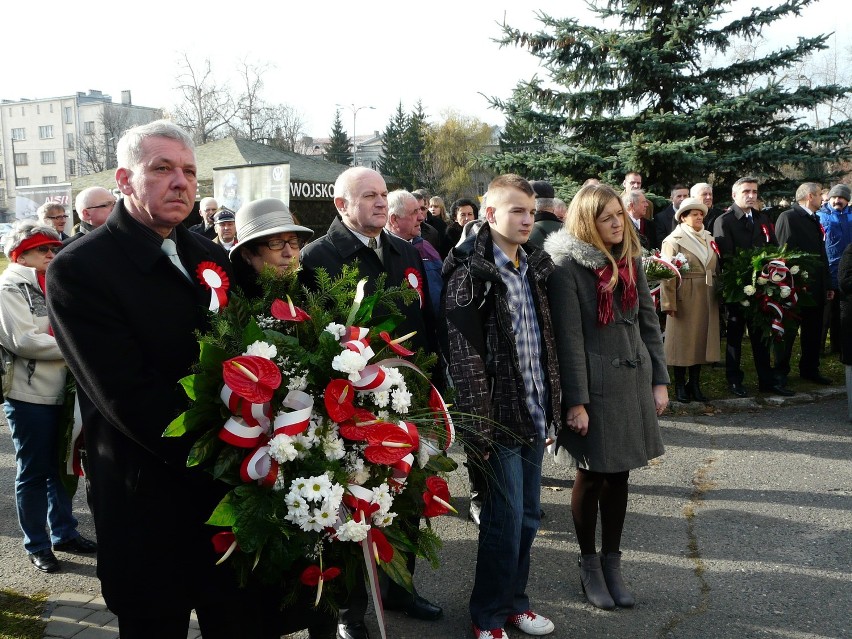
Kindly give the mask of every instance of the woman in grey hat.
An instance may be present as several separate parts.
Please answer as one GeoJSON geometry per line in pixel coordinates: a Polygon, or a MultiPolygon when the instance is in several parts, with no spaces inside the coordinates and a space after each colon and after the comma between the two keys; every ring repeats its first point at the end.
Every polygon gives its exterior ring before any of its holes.
{"type": "Polygon", "coordinates": [[[237,283],[248,297],[256,297],[262,293],[257,280],[258,275],[267,265],[282,273],[295,270],[299,267],[301,249],[314,233],[311,229],[296,224],[290,210],[282,201],[274,198],[265,198],[252,201],[242,206],[236,214],[237,243],[229,252],[230,259],[233,264],[237,283]]]}
{"type": "Polygon", "coordinates": [[[675,215],[677,226],[662,242],[661,255],[669,259],[681,252],[686,258],[690,268],[682,273],[680,283],[677,278],[666,280],[662,287],[661,309],[668,315],[664,347],[666,362],[674,368],[675,396],[678,402],[707,401],[700,387],[701,364],[720,361],[720,342],[718,302],[714,288],[714,278],[719,265],[712,234],[704,229],[703,221],[707,211],[706,205],[696,197],[683,200],[675,215]],[[689,378],[687,383],[687,367],[689,372],[689,378]]]}

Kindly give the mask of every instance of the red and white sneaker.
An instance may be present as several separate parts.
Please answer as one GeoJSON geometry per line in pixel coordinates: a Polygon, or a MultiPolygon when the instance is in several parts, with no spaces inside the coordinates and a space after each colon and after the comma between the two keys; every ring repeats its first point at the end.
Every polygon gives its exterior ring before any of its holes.
{"type": "Polygon", "coordinates": [[[501,628],[486,630],[480,630],[474,623],[472,627],[475,639],[508,639],[508,634],[501,628]]]}
{"type": "Polygon", "coordinates": [[[530,610],[528,610],[520,614],[513,615],[508,618],[508,622],[516,627],[526,634],[539,636],[549,634],[553,632],[555,627],[551,620],[530,610]]]}

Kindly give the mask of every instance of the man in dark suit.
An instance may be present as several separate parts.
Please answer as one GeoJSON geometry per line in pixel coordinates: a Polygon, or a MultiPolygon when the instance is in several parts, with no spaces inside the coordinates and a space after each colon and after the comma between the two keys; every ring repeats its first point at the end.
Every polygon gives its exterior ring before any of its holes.
{"type": "MultiPolygon", "coordinates": [[[[376,279],[383,273],[387,274],[387,286],[398,286],[412,275],[419,278],[421,299],[400,309],[407,319],[397,328],[400,334],[417,331],[412,341],[412,347],[422,347],[432,352],[437,352],[437,340],[426,276],[420,256],[413,245],[383,230],[388,220],[388,190],[380,173],[364,167],[352,167],[338,177],[334,187],[334,204],[339,214],[332,222],[325,236],[307,245],[302,251],[300,281],[309,288],[316,288],[316,268],[323,268],[333,277],[339,274],[344,265],[357,263],[360,276],[368,278],[367,295],[375,290],[376,279]],[[427,324],[424,314],[432,320],[427,324]]],[[[337,637],[341,639],[367,639],[369,635],[364,620],[367,607],[367,592],[360,575],[350,596],[341,608],[337,637]]],[[[442,609],[414,592],[412,595],[391,581],[382,597],[385,608],[402,610],[411,617],[426,620],[437,620],[442,614],[442,609]]],[[[414,554],[408,554],[408,568],[413,574],[414,554]]]]}
{"type": "Polygon", "coordinates": [[[218,205],[215,199],[211,197],[204,197],[199,204],[199,211],[202,218],[201,222],[190,227],[189,230],[195,233],[202,235],[208,239],[213,240],[216,238],[216,233],[214,217],[218,209],[218,205]]]}
{"type": "Polygon", "coordinates": [[[658,241],[655,225],[645,217],[645,213],[647,206],[647,200],[643,190],[639,189],[625,191],[622,195],[622,203],[628,214],[630,220],[639,235],[640,242],[643,248],[648,249],[658,248],[661,244],[663,238],[658,241]]]}
{"type": "Polygon", "coordinates": [[[674,229],[676,225],[674,217],[676,212],[680,206],[681,202],[689,196],[689,190],[684,184],[677,184],[672,187],[670,195],[671,199],[670,204],[655,215],[654,220],[656,228],[656,234],[657,242],[653,248],[660,248],[662,242],[674,229]]]}
{"type": "MultiPolygon", "coordinates": [[[[819,368],[819,353],[821,345],[822,320],[826,301],[833,300],[834,291],[830,289],[830,276],[823,234],[819,219],[816,214],[821,202],[821,186],[809,181],[799,186],[796,193],[796,204],[790,209],[782,212],[777,220],[776,231],[778,243],[791,249],[814,254],[820,256],[820,266],[809,273],[808,290],[815,302],[816,306],[799,306],[796,311],[800,318],[801,346],[801,356],[799,365],[800,377],[825,385],[831,384],[831,380],[821,375],[819,368]]],[[[797,332],[789,329],[776,350],[776,372],[782,385],[786,385],[786,378],[789,373],[791,355],[797,332]]]]}
{"type": "Polygon", "coordinates": [[[185,639],[191,610],[195,608],[204,638],[271,637],[255,627],[263,622],[250,592],[237,587],[237,579],[228,565],[218,566],[210,538],[217,531],[204,523],[229,487],[200,469],[186,467],[190,438],[164,438],[161,433],[188,405],[177,381],[189,374],[200,353],[194,332],[208,328],[207,311],[213,294],[197,273],[200,266],[231,278],[230,264],[223,251],[206,239],[185,229],[181,224],[193,208],[197,184],[194,146],[190,137],[175,124],[160,120],[128,130],[118,143],[116,181],[122,196],[106,223],[64,249],[51,266],[48,296],[51,323],[63,354],[77,382],[87,453],[91,504],[98,538],[98,574],[107,606],[117,615],[121,638],[185,639]]]}
{"type": "MultiPolygon", "coordinates": [[[[739,250],[763,247],[768,244],[778,245],[774,229],[767,215],[757,209],[758,185],[755,178],[745,177],[735,181],[732,191],[734,203],[729,210],[717,218],[714,224],[713,234],[722,258],[722,268],[725,269],[725,257],[731,257],[739,250]]],[[[789,396],[795,394],[778,382],[771,366],[769,350],[763,339],[763,330],[752,324],[747,327],[742,307],[738,304],[727,304],[726,376],[730,392],[739,397],[745,397],[748,393],[743,385],[744,373],[741,367],[741,347],[746,328],[748,329],[760,391],[789,396]]]]}

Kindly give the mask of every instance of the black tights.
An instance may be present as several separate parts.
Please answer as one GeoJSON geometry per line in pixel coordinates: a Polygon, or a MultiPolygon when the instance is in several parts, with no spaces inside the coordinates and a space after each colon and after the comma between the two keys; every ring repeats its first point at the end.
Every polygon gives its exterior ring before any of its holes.
{"type": "Polygon", "coordinates": [[[601,518],[602,542],[601,552],[606,553],[619,551],[621,538],[627,505],[629,471],[617,473],[600,473],[577,468],[572,494],[572,515],[581,555],[596,554],[595,534],[599,506],[601,518]]]}

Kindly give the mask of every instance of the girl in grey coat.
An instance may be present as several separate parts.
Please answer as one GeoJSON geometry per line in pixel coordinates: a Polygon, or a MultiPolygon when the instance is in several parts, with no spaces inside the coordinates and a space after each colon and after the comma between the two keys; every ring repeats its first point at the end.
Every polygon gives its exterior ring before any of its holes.
{"type": "Polygon", "coordinates": [[[668,378],[659,326],[639,256],[641,252],[638,236],[627,218],[618,194],[605,184],[582,187],[571,203],[565,228],[547,238],[544,248],[552,257],[557,268],[548,280],[548,294],[553,316],[562,391],[563,429],[556,443],[569,451],[579,465],[572,494],[572,515],[580,548],[581,583],[591,604],[604,609],[633,606],[634,597],[626,588],[620,572],[620,542],[627,504],[629,470],[641,467],[664,452],[657,417],[668,405],[668,378]],[[596,554],[595,533],[599,506],[602,526],[602,554],[596,554]]]}

